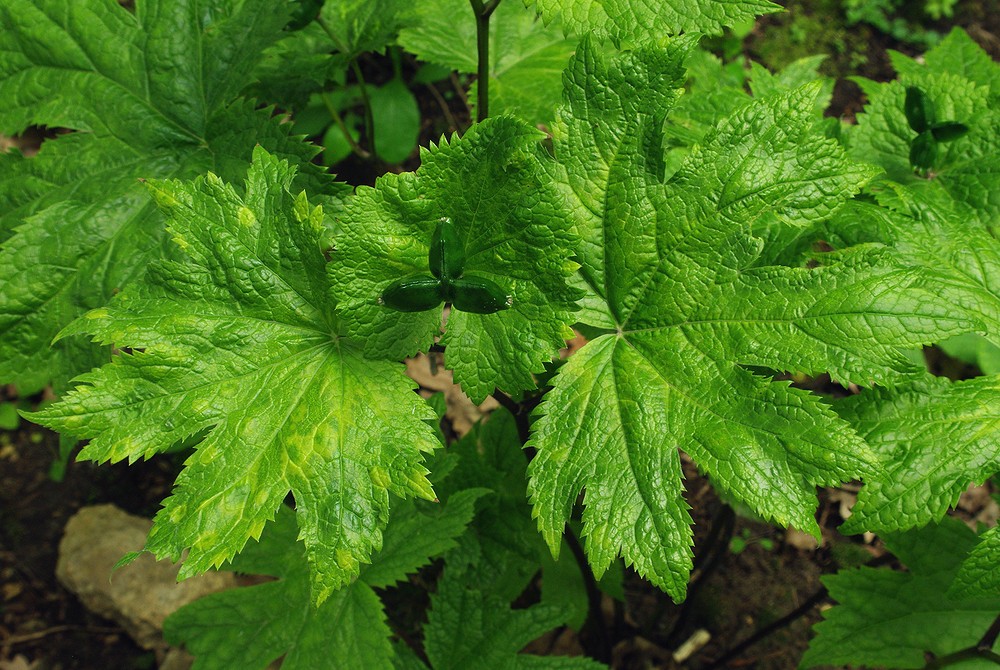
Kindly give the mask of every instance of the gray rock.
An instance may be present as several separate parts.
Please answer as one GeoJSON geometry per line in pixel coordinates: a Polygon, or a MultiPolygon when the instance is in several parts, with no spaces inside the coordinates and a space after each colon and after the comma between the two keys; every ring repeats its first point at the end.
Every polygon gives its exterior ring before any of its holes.
{"type": "Polygon", "coordinates": [[[61,583],[78,596],[86,607],[100,615],[118,622],[141,647],[163,652],[166,646],[161,634],[164,619],[178,608],[204,595],[235,586],[235,577],[228,572],[208,573],[177,583],[178,565],[156,560],[149,554],[143,554],[132,563],[112,573],[113,566],[125,554],[142,548],[152,524],[150,520],[128,514],[112,505],[98,505],[83,508],[68,521],[59,548],[57,576],[61,583]]]}

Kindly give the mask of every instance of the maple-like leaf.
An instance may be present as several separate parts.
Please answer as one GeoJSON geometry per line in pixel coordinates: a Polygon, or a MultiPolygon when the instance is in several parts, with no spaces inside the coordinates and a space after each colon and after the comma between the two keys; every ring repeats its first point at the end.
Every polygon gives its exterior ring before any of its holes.
{"type": "MultiPolygon", "coordinates": [[[[0,5],[0,132],[15,134],[32,125],[79,130],[44,142],[37,156],[0,155],[0,241],[9,239],[0,253],[0,382],[16,382],[27,393],[52,381],[60,392],[71,377],[107,359],[109,352],[84,342],[65,341],[49,346],[60,329],[86,310],[104,305],[114,294],[142,276],[147,264],[169,252],[163,218],[138,180],[144,178],[192,177],[211,169],[229,180],[241,182],[256,144],[306,167],[317,150],[288,135],[290,128],[238,96],[264,48],[280,36],[289,14],[289,2],[222,0],[207,4],[190,0],[137,0],[134,12],[107,0],[11,0],[0,5]]],[[[315,195],[333,191],[314,168],[302,167],[299,180],[314,186],[315,195]]]]}
{"type": "Polygon", "coordinates": [[[587,554],[598,577],[618,554],[675,598],[683,598],[690,566],[690,520],[682,497],[679,449],[685,450],[718,487],[766,518],[817,534],[815,487],[878,472],[878,459],[853,430],[816,396],[752,373],[742,365],[803,372],[829,371],[836,379],[867,384],[893,381],[914,369],[900,349],[975,328],[975,319],[953,314],[952,305],[921,271],[894,265],[885,250],[865,247],[815,269],[755,266],[761,243],[749,233],[754,220],[767,212],[802,226],[823,220],[875,174],[871,168],[849,161],[837,143],[824,137],[815,125],[813,102],[822,90],[819,82],[745,104],[696,147],[667,184],[662,181],[662,120],[674,97],[686,45],[636,51],[607,64],[586,41],[570,65],[566,108],[554,130],[556,158],[565,161],[582,243],[578,256],[590,295],[581,319],[608,331],[592,340],[562,367],[540,408],[531,443],[539,451],[530,466],[530,494],[540,529],[554,552],[578,495],[585,488],[583,520],[587,554]]]}
{"type": "Polygon", "coordinates": [[[579,293],[567,285],[567,279],[577,267],[571,258],[576,240],[572,222],[565,217],[561,200],[551,184],[548,170],[555,169],[539,144],[542,134],[523,122],[502,115],[473,126],[464,136],[421,150],[421,166],[416,172],[384,175],[373,188],[361,187],[347,203],[331,266],[340,312],[349,321],[352,335],[365,339],[369,355],[398,359],[429,348],[441,331],[442,311],[439,307],[420,312],[396,312],[379,303],[380,294],[394,281],[416,272],[429,277],[428,250],[433,232],[443,217],[453,222],[457,244],[465,250],[464,273],[492,280],[512,298],[511,307],[488,315],[451,310],[445,329],[446,361],[467,394],[478,403],[498,387],[509,393],[535,387],[532,373],[540,372],[572,333],[568,329],[579,293]]]}
{"type": "MultiPolygon", "coordinates": [[[[500,3],[490,19],[490,114],[514,114],[532,123],[549,123],[560,100],[562,72],[577,43],[577,39],[565,37],[558,23],[543,24],[533,11],[516,1],[500,3]]],[[[413,19],[399,33],[399,44],[422,60],[446,66],[459,72],[476,73],[478,69],[475,15],[467,0],[440,0],[435,3],[418,3],[413,10],[413,19]]],[[[469,94],[470,101],[475,104],[477,96],[475,83],[469,94]]]]}
{"type": "Polygon", "coordinates": [[[395,655],[390,642],[391,630],[386,622],[381,599],[373,589],[390,587],[437,556],[456,546],[455,538],[461,534],[473,516],[475,499],[487,492],[482,489],[454,493],[445,505],[420,505],[408,501],[395,505],[384,534],[384,545],[354,581],[340,589],[319,606],[313,606],[310,594],[310,568],[304,547],[298,540],[294,511],[282,505],[274,521],[265,526],[260,542],[248,544],[228,569],[244,573],[279,577],[277,581],[208,595],[174,612],[164,623],[164,635],[174,645],[182,644],[196,656],[194,670],[263,669],[281,656],[283,670],[332,668],[361,670],[389,667],[395,655]]]}
{"type": "Polygon", "coordinates": [[[661,0],[655,3],[644,0],[524,0],[526,5],[534,5],[547,21],[560,19],[568,32],[579,34],[592,33],[599,38],[609,38],[617,44],[650,42],[657,41],[668,35],[694,31],[717,34],[725,27],[751,20],[760,15],[780,11],[782,7],[766,0],[661,0]]]}
{"type": "Polygon", "coordinates": [[[928,377],[905,387],[872,390],[837,403],[838,412],[857,428],[868,444],[880,454],[886,472],[866,483],[861,490],[851,516],[841,528],[845,533],[894,531],[919,526],[942,518],[970,483],[980,483],[1000,470],[1000,377],[993,376],[952,383],[945,379],[928,377]]]}
{"type": "MultiPolygon", "coordinates": [[[[1000,595],[982,596],[952,596],[946,592],[967,555],[977,543],[976,535],[960,521],[948,517],[939,524],[901,534],[884,536],[885,546],[907,566],[908,572],[865,567],[842,571],[821,579],[838,604],[824,612],[824,620],[814,627],[816,634],[802,660],[801,667],[830,666],[904,668],[925,668],[928,661],[926,654],[931,653],[939,657],[976,645],[1000,611],[1000,595]]],[[[996,664],[986,659],[968,659],[956,665],[965,668],[993,668],[996,664]]]]}
{"type": "Polygon", "coordinates": [[[251,537],[256,537],[290,491],[294,495],[300,531],[311,566],[314,600],[321,601],[350,579],[378,548],[389,511],[389,494],[434,498],[421,457],[440,443],[424,420],[434,416],[397,364],[368,360],[340,334],[320,240],[322,212],[288,193],[296,170],[258,147],[243,196],[212,173],[193,182],[163,181],[150,183],[153,193],[170,218],[169,232],[183,253],[178,260],[154,263],[149,280],[123,292],[109,307],[92,311],[66,328],[62,336],[84,333],[134,352],[117,356],[111,364],[77,379],[82,384],[58,403],[30,416],[35,421],[90,441],[79,457],[99,461],[135,460],[165,450],[178,441],[207,430],[156,518],[145,549],[176,561],[190,547],[180,575],[189,576],[231,559],[251,537]]]}

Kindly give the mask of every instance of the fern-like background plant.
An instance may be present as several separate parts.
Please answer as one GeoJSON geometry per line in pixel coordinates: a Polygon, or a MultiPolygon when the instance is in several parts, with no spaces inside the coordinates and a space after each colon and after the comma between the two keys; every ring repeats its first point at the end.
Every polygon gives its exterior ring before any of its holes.
{"type": "Polygon", "coordinates": [[[801,664],[911,668],[996,665],[1000,614],[1000,551],[996,527],[972,530],[947,515],[964,490],[1000,472],[1000,66],[958,28],[920,59],[892,53],[895,81],[856,80],[868,101],[854,124],[823,116],[834,89],[810,57],[777,71],[719,61],[699,40],[781,9],[766,1],[514,0],[368,1],[160,0],[7,0],[0,7],[0,132],[15,135],[33,126],[64,129],[32,156],[0,154],[0,380],[27,396],[49,386],[60,399],[24,416],[84,444],[77,459],[112,463],[183,451],[184,463],[141,551],[182,563],[182,578],[215,569],[271,576],[275,580],[203,598],[167,619],[166,637],[196,654],[195,668],[367,668],[626,667],[614,650],[639,632],[620,613],[604,616],[601,592],[620,595],[625,568],[683,603],[706,565],[695,544],[688,483],[696,470],[730,510],[822,539],[817,488],[864,482],[840,534],[874,533],[900,566],[847,568],[823,580],[835,604],[818,626],[801,664]],[[322,160],[403,161],[411,152],[419,118],[401,66],[404,52],[451,77],[477,75],[468,97],[475,123],[419,149],[419,163],[354,188],[332,177],[304,132],[329,140],[322,160]],[[402,362],[421,353],[439,357],[474,404],[493,397],[503,406],[462,437],[441,431],[442,398],[422,399],[402,362]],[[389,622],[385,592],[414,574],[433,586],[414,638],[389,622]],[[579,631],[585,655],[522,653],[532,640],[563,625],[579,631]],[[958,382],[931,374],[919,351],[935,345],[984,373],[958,382]],[[386,298],[414,277],[434,283],[432,300],[386,298]],[[385,51],[394,73],[375,85],[362,57],[385,51]],[[822,374],[833,380],[825,394],[809,388],[822,374]],[[439,254],[455,259],[443,280],[439,254]]]}

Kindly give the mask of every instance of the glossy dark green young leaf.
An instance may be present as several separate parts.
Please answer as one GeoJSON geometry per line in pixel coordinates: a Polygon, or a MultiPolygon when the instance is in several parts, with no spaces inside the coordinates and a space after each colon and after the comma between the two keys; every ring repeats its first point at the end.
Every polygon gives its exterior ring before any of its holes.
{"type": "Polygon", "coordinates": [[[935,114],[933,104],[928,97],[918,86],[908,86],[905,93],[904,112],[911,129],[918,133],[922,133],[931,128],[935,122],[935,114]]]}
{"type": "Polygon", "coordinates": [[[432,236],[429,251],[429,264],[431,273],[445,283],[461,277],[464,270],[466,256],[463,242],[458,235],[454,224],[450,218],[443,217],[438,223],[432,236]]]}
{"type": "Polygon", "coordinates": [[[505,290],[493,281],[482,277],[467,277],[453,281],[453,294],[450,299],[454,308],[463,311],[478,314],[490,314],[507,309],[512,305],[511,298],[505,290]]]}
{"type": "Polygon", "coordinates": [[[910,162],[913,167],[919,170],[929,170],[933,165],[937,156],[938,150],[937,142],[934,137],[931,131],[923,131],[913,141],[910,148],[910,162]]]}
{"type": "Polygon", "coordinates": [[[380,304],[391,309],[403,312],[416,312],[429,310],[440,305],[443,301],[441,281],[433,277],[417,275],[405,277],[390,284],[382,293],[379,300],[380,304]]]}
{"type": "Polygon", "coordinates": [[[943,142],[948,142],[959,138],[967,134],[970,129],[965,124],[957,122],[946,122],[934,125],[931,129],[931,133],[936,141],[943,142]]]}

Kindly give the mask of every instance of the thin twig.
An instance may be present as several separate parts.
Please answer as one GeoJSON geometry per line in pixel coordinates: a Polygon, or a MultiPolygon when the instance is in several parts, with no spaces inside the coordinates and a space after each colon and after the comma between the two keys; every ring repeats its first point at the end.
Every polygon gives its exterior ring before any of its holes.
{"type": "Polygon", "coordinates": [[[515,401],[499,389],[495,389],[492,396],[498,403],[512,414],[515,420],[518,432],[519,439],[522,445],[526,444],[530,436],[530,428],[527,414],[523,406],[515,401]]]}
{"type": "Polygon", "coordinates": [[[125,632],[121,627],[92,627],[76,625],[60,625],[31,633],[10,636],[0,640],[0,646],[9,646],[38,640],[54,634],[70,631],[80,631],[92,633],[109,634],[116,634],[125,632]]]}
{"type": "Polygon", "coordinates": [[[924,666],[924,670],[935,670],[956,664],[962,661],[976,659],[989,660],[1000,667],[1000,655],[991,650],[1000,636],[1000,615],[998,615],[979,641],[974,645],[940,657],[930,656],[928,663],[924,666]]]}
{"type": "Polygon", "coordinates": [[[340,114],[325,92],[319,94],[331,116],[340,129],[351,148],[352,152],[364,159],[371,158],[371,153],[366,150],[357,143],[340,114]]]}
{"type": "Polygon", "coordinates": [[[1000,614],[994,620],[990,627],[976,645],[979,650],[984,651],[990,651],[994,646],[998,637],[1000,637],[1000,614]]]}
{"type": "Polygon", "coordinates": [[[999,666],[1000,666],[1000,655],[988,650],[982,650],[973,645],[964,649],[939,657],[932,657],[924,667],[924,670],[936,670],[946,667],[951,666],[963,661],[975,659],[988,660],[999,666]]]}
{"type": "Polygon", "coordinates": [[[442,112],[449,124],[449,129],[454,132],[459,130],[458,123],[451,111],[449,106],[446,101],[433,83],[429,81],[426,85],[441,108],[442,112]]]}
{"type": "MultiPolygon", "coordinates": [[[[729,650],[706,666],[703,670],[711,670],[720,666],[760,641],[806,614],[813,608],[825,600],[828,594],[825,586],[814,593],[799,606],[784,616],[758,631],[745,640],[729,650]]],[[[866,562],[866,567],[874,568],[891,562],[896,559],[890,554],[885,554],[866,562]]]]}
{"type": "Polygon", "coordinates": [[[454,89],[471,117],[472,113],[472,109],[468,99],[468,97],[458,77],[457,73],[453,71],[450,75],[450,80],[454,89]]]}
{"type": "MultiPolygon", "coordinates": [[[[365,110],[364,116],[366,129],[366,137],[371,149],[371,153],[375,154],[375,133],[371,102],[369,96],[365,79],[356,58],[352,58],[350,64],[351,68],[359,87],[365,110]]],[[[334,44],[342,53],[349,54],[349,49],[339,39],[322,17],[318,16],[316,21],[334,44]]]]}
{"type": "Polygon", "coordinates": [[[803,616],[827,598],[827,589],[823,586],[799,606],[782,617],[761,629],[739,644],[729,650],[706,666],[704,670],[711,670],[723,665],[763,639],[803,616]]]}

